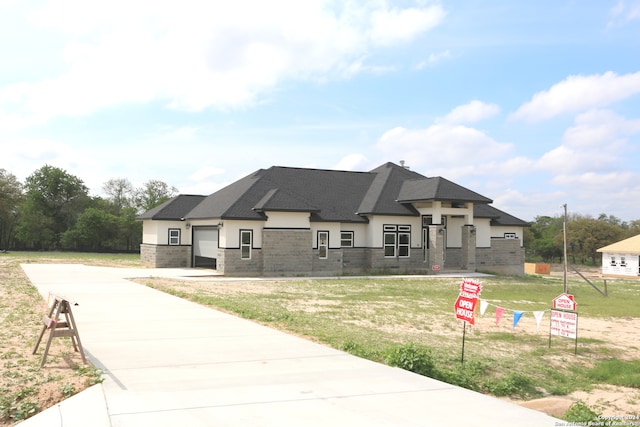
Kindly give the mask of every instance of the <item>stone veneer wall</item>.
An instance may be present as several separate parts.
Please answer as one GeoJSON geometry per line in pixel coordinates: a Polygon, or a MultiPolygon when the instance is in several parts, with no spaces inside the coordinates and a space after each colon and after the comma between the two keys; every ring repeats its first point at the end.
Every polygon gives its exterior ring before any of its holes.
{"type": "Polygon", "coordinates": [[[317,252],[312,249],[312,234],[310,229],[264,229],[262,233],[263,269],[263,275],[268,276],[293,275],[310,275],[313,270],[313,256],[317,256],[317,252]]]}
{"type": "Polygon", "coordinates": [[[312,271],[313,275],[330,276],[343,275],[343,251],[340,247],[336,249],[328,249],[327,259],[321,259],[319,258],[317,249],[313,250],[312,265],[312,271]]]}
{"type": "Polygon", "coordinates": [[[351,274],[351,275],[368,273],[370,269],[370,249],[366,248],[343,248],[342,251],[343,255],[342,256],[343,261],[342,268],[342,274],[351,274]]]}
{"type": "Polygon", "coordinates": [[[491,240],[492,248],[476,248],[476,267],[478,271],[489,272],[508,275],[524,275],[524,269],[525,249],[520,246],[520,239],[507,239],[495,238],[491,240]]]}
{"type": "Polygon", "coordinates": [[[181,268],[190,266],[190,260],[191,246],[167,245],[160,245],[146,244],[142,243],[140,247],[141,261],[144,265],[157,268],[181,268]]]}
{"type": "Polygon", "coordinates": [[[241,259],[241,253],[240,249],[218,249],[217,267],[217,271],[227,276],[249,276],[254,275],[259,276],[263,276],[263,250],[252,248],[251,255],[251,259],[241,259]]]}
{"type": "Polygon", "coordinates": [[[430,267],[424,260],[422,248],[410,248],[410,257],[406,258],[402,257],[384,258],[384,248],[378,249],[370,249],[370,272],[375,273],[388,273],[393,274],[397,273],[404,274],[416,273],[427,274],[432,274],[430,267]]]}

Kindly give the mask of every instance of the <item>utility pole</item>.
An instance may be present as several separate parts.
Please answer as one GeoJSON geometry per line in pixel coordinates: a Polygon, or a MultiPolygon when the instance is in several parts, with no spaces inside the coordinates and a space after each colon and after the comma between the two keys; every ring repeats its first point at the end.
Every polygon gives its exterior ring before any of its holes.
{"type": "Polygon", "coordinates": [[[564,276],[563,285],[564,293],[568,293],[567,274],[568,269],[567,252],[567,204],[563,204],[564,211],[563,230],[563,247],[564,255],[563,253],[564,265],[564,276]]]}

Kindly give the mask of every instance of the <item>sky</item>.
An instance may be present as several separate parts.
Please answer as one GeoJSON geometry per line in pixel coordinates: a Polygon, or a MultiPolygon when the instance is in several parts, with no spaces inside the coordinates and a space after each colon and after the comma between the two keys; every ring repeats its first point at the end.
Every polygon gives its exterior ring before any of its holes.
{"type": "Polygon", "coordinates": [[[604,213],[628,221],[640,219],[640,0],[492,0],[474,1],[296,0],[172,1],[0,0],[0,167],[23,181],[43,165],[52,165],[82,179],[92,195],[104,196],[102,187],[109,179],[126,178],[137,188],[150,180],[162,180],[185,194],[209,194],[259,169],[277,166],[367,171],[387,162],[401,163],[426,176],[441,176],[492,199],[494,206],[529,222],[540,215],[560,216],[566,203],[570,213],[595,216],[604,213]]]}

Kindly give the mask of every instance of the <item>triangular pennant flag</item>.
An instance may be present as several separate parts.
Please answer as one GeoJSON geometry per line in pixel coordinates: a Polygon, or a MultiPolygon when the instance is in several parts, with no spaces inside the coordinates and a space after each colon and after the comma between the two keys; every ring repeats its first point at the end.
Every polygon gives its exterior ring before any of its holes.
{"type": "Polygon", "coordinates": [[[524,312],[522,311],[514,311],[513,325],[513,329],[515,329],[524,312]]]}
{"type": "Polygon", "coordinates": [[[537,328],[539,328],[544,314],[544,311],[534,311],[533,314],[535,318],[537,326],[537,328]]]}
{"type": "Polygon", "coordinates": [[[480,300],[480,314],[483,315],[484,315],[486,311],[489,304],[488,302],[484,300],[480,300]]]}
{"type": "Polygon", "coordinates": [[[501,318],[505,310],[504,308],[500,307],[496,307],[496,325],[498,325],[501,318]]]}

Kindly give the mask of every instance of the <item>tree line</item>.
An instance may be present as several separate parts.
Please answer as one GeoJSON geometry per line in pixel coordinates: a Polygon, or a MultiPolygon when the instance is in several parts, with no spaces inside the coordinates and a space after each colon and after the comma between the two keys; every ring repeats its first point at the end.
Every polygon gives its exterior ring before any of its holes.
{"type": "MultiPolygon", "coordinates": [[[[0,168],[0,249],[103,251],[138,251],[142,236],[142,223],[136,220],[137,216],[176,195],[177,189],[159,180],[150,180],[137,189],[125,178],[109,179],[103,186],[104,197],[89,196],[87,187],[81,179],[59,168],[45,165],[27,177],[24,183],[19,182],[15,176],[0,168]]],[[[567,223],[568,260],[575,264],[599,264],[601,257],[597,249],[625,238],[640,234],[640,220],[625,222],[614,216],[601,214],[598,218],[577,214],[570,214],[567,223]]],[[[524,242],[528,261],[561,262],[563,254],[563,217],[537,216],[524,231],[524,242]]]]}
{"type": "Polygon", "coordinates": [[[142,236],[142,223],[136,220],[137,216],[176,195],[177,189],[160,180],[150,180],[137,189],[125,178],[113,178],[104,183],[103,190],[106,197],[91,196],[87,187],[81,179],[57,167],[46,165],[34,172],[22,183],[10,172],[0,168],[0,249],[99,251],[138,251],[142,236]]]}
{"type": "MultiPolygon", "coordinates": [[[[590,216],[577,214],[569,214],[567,220],[567,260],[573,264],[588,265],[599,265],[601,261],[601,254],[596,250],[621,240],[640,234],[640,220],[626,222],[612,215],[600,214],[596,219],[590,216]]],[[[524,233],[524,241],[527,259],[531,261],[541,260],[550,263],[563,261],[563,254],[564,234],[563,230],[564,216],[537,216],[524,233]]]]}

